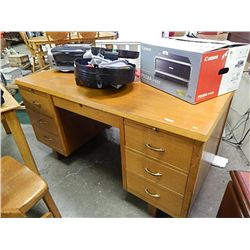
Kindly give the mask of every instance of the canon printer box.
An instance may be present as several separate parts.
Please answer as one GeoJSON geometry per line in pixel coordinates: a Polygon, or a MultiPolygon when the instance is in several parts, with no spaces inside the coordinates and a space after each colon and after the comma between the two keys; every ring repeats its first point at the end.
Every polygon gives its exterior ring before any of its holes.
{"type": "Polygon", "coordinates": [[[141,43],[141,81],[161,90],[184,100],[193,104],[199,103],[237,89],[240,82],[249,50],[249,44],[234,43],[229,41],[218,41],[192,38],[180,37],[179,38],[161,39],[155,42],[141,43]]]}

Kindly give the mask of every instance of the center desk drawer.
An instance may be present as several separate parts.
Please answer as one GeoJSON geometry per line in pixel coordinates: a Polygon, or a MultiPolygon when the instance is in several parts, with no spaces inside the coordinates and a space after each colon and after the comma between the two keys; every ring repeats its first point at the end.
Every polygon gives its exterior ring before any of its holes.
{"type": "Polygon", "coordinates": [[[193,141],[189,139],[179,136],[154,130],[152,128],[140,125],[136,123],[126,122],[125,127],[125,144],[127,148],[131,148],[157,160],[164,162],[188,172],[190,166],[193,147],[193,141]]]}
{"type": "Polygon", "coordinates": [[[24,88],[20,88],[20,91],[24,101],[25,105],[29,108],[51,117],[55,116],[51,106],[52,102],[49,96],[49,95],[46,94],[32,89],[24,88]]]}
{"type": "Polygon", "coordinates": [[[150,181],[162,186],[163,187],[174,191],[182,195],[184,195],[186,184],[187,179],[187,175],[181,172],[161,164],[158,162],[152,160],[130,150],[125,150],[126,160],[126,167],[127,171],[134,173],[145,178],[150,181]]]}
{"type": "Polygon", "coordinates": [[[83,104],[77,103],[57,97],[53,96],[53,102],[55,106],[69,111],[78,114],[89,118],[100,122],[106,124],[119,128],[121,124],[122,118],[118,116],[99,109],[96,109],[83,104]]]}

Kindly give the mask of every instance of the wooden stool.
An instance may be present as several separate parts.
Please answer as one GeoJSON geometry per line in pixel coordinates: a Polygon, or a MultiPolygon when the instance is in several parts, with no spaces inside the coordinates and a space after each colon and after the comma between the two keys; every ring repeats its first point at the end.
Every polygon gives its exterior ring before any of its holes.
{"type": "Polygon", "coordinates": [[[37,174],[32,171],[27,167],[21,164],[17,161],[9,156],[1,157],[1,197],[2,201],[1,206],[1,217],[26,217],[26,213],[42,198],[50,211],[42,216],[44,218],[53,217],[59,218],[61,215],[49,192],[47,183],[37,174]]]}

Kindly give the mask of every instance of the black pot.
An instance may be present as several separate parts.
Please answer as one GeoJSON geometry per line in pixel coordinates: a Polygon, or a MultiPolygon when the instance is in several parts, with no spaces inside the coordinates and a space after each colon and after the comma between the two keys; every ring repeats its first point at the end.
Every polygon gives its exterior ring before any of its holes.
{"type": "Polygon", "coordinates": [[[120,68],[99,68],[98,66],[94,67],[89,66],[88,63],[91,59],[77,58],[74,63],[74,68],[75,80],[77,85],[100,89],[107,88],[118,86],[134,82],[135,74],[135,65],[127,62],[127,66],[120,68]]]}

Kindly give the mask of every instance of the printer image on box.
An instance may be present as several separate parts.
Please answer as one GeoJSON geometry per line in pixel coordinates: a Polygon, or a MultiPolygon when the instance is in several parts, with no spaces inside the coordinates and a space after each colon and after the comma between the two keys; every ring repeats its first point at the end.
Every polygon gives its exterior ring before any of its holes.
{"type": "Polygon", "coordinates": [[[236,90],[239,86],[246,61],[249,51],[249,44],[236,43],[228,41],[219,41],[182,37],[166,39],[165,38],[155,41],[141,43],[141,81],[163,91],[193,104],[199,103],[229,92],[236,90]]]}
{"type": "Polygon", "coordinates": [[[165,55],[163,56],[159,56],[155,57],[155,75],[164,79],[168,79],[174,81],[186,83],[187,85],[190,79],[191,69],[191,64],[189,58],[178,55],[172,54],[165,51],[165,55]]]}

